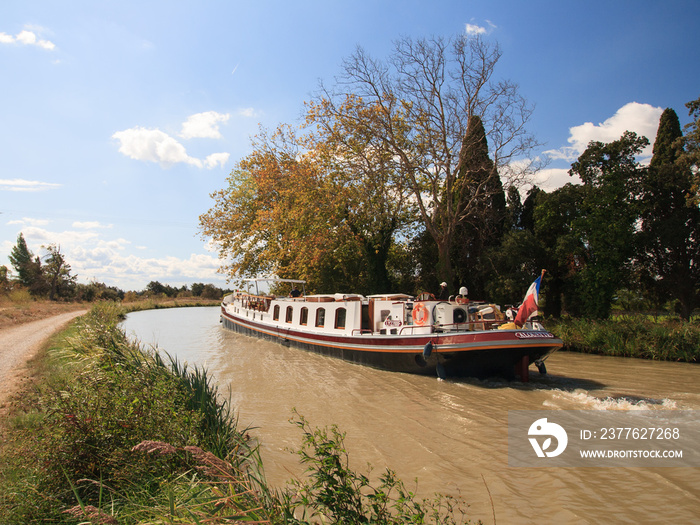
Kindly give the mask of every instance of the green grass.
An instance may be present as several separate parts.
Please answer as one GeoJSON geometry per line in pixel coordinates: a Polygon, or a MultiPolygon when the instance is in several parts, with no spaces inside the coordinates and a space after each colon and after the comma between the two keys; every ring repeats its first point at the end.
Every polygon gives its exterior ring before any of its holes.
{"type": "Polygon", "coordinates": [[[676,320],[657,321],[643,316],[620,316],[612,319],[601,321],[578,319],[564,319],[554,324],[548,323],[550,330],[564,341],[564,349],[574,351],[614,356],[632,357],[656,360],[675,361],[696,363],[700,361],[700,324],[697,320],[692,322],[683,322],[676,320]]]}

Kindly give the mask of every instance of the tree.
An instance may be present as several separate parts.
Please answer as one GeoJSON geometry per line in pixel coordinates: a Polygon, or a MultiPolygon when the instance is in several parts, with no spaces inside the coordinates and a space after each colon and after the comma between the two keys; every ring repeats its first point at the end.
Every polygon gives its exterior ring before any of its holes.
{"type": "Polygon", "coordinates": [[[523,223],[523,215],[524,209],[519,190],[516,186],[512,185],[508,187],[506,200],[507,220],[507,227],[511,230],[520,230],[524,228],[523,223]]]}
{"type": "Polygon", "coordinates": [[[313,123],[344,137],[357,138],[362,143],[380,144],[390,155],[386,160],[396,164],[396,170],[402,174],[400,192],[406,184],[415,202],[426,232],[434,239],[438,253],[438,276],[449,283],[453,283],[452,244],[457,227],[491,191],[502,191],[492,180],[500,175],[510,179],[527,174],[533,166],[510,162],[530,152],[537,144],[525,128],[532,111],[513,83],[494,79],[493,74],[501,53],[498,46],[489,46],[481,37],[469,38],[460,36],[449,40],[438,38],[415,40],[405,38],[396,43],[394,52],[387,61],[373,60],[360,48],[344,63],[342,76],[331,90],[321,85],[321,93],[312,107],[313,123]],[[471,150],[480,146],[467,131],[471,117],[479,117],[484,126],[495,168],[486,180],[481,179],[481,165],[477,175],[467,168],[471,150]]]}
{"type": "Polygon", "coordinates": [[[485,292],[485,281],[489,269],[483,258],[486,250],[500,244],[507,218],[505,193],[493,161],[489,157],[487,140],[482,121],[476,114],[470,118],[464,143],[468,145],[463,153],[463,158],[455,186],[461,194],[454,195],[454,206],[461,218],[455,227],[452,258],[458,284],[467,286],[472,297],[483,297],[485,292]],[[468,183],[461,184],[460,177],[468,177],[468,183]]]}
{"type": "Polygon", "coordinates": [[[687,103],[686,106],[689,110],[689,115],[694,119],[684,127],[685,131],[685,136],[680,140],[685,148],[680,156],[679,161],[683,169],[689,170],[694,174],[690,197],[692,201],[696,206],[700,205],[700,98],[687,103]]]}
{"type": "Polygon", "coordinates": [[[635,202],[638,196],[640,180],[644,171],[635,158],[649,142],[645,137],[639,137],[634,133],[626,131],[619,140],[607,144],[592,142],[571,168],[570,174],[579,176],[583,183],[583,195],[576,215],[571,222],[572,243],[580,243],[582,250],[576,262],[577,268],[569,281],[575,286],[576,306],[584,316],[595,318],[608,318],[615,292],[629,281],[630,268],[628,264],[634,254],[634,236],[636,216],[635,202]]]}
{"type": "Polygon", "coordinates": [[[163,284],[158,281],[152,281],[147,284],[146,289],[147,292],[156,296],[162,295],[169,297],[174,297],[178,295],[179,290],[171,285],[163,284]]]}
{"type": "Polygon", "coordinates": [[[638,237],[639,255],[638,263],[640,267],[643,281],[650,292],[658,291],[661,299],[677,299],[680,307],[679,312],[682,318],[688,320],[700,300],[700,211],[692,196],[693,175],[687,164],[681,162],[684,153],[680,123],[674,110],[666,109],[661,116],[653,151],[653,157],[642,181],[642,192],[640,200],[640,229],[638,237]]]}
{"type": "Polygon", "coordinates": [[[0,265],[0,291],[6,293],[9,289],[8,268],[4,265],[0,265]]]}
{"type": "Polygon", "coordinates": [[[71,267],[66,261],[60,250],[60,246],[52,244],[46,247],[48,253],[45,258],[45,263],[43,267],[49,289],[49,300],[54,300],[58,297],[64,296],[68,296],[71,290],[75,285],[77,280],[77,276],[70,276],[71,267]]]}
{"type": "Polygon", "coordinates": [[[221,289],[211,284],[205,284],[202,290],[201,297],[205,299],[218,299],[222,298],[223,293],[221,289]]]}
{"type": "Polygon", "coordinates": [[[534,253],[540,254],[534,267],[546,269],[546,284],[543,288],[543,311],[546,316],[560,317],[563,311],[573,315],[580,315],[586,312],[578,295],[578,274],[583,270],[588,253],[585,239],[575,227],[583,218],[581,204],[586,198],[587,190],[585,186],[568,183],[549,194],[535,186],[526,199],[527,222],[531,227],[524,230],[533,232],[534,253]]]}
{"type": "Polygon", "coordinates": [[[492,273],[489,277],[487,289],[490,298],[503,304],[519,304],[532,280],[543,268],[547,271],[545,283],[541,290],[541,308],[546,316],[560,317],[564,308],[571,313],[579,313],[578,300],[576,296],[575,277],[581,266],[586,251],[580,235],[572,234],[572,223],[577,219],[584,192],[583,186],[569,183],[551,193],[547,193],[534,186],[530,191],[522,208],[520,227],[513,229],[505,235],[500,245],[489,250],[487,256],[492,273]]]}
{"type": "Polygon", "coordinates": [[[233,277],[241,275],[274,274],[280,277],[306,279],[315,287],[326,290],[349,289],[366,293],[380,293],[391,289],[388,262],[395,232],[413,219],[405,210],[405,199],[391,191],[397,186],[386,182],[397,176],[385,159],[387,155],[367,144],[345,141],[336,135],[330,141],[328,131],[321,129],[299,138],[286,127],[281,127],[271,136],[261,132],[253,143],[254,151],[239,162],[228,179],[228,187],[213,194],[214,207],[200,217],[200,232],[216,241],[221,257],[231,261],[222,269],[233,277]]]}
{"type": "Polygon", "coordinates": [[[20,283],[25,287],[29,288],[33,279],[31,268],[31,266],[34,260],[34,256],[28,247],[22,233],[21,232],[18,236],[16,245],[13,248],[9,257],[11,263],[17,273],[20,283]]]}
{"type": "MultiPolygon", "coordinates": [[[[394,284],[390,278],[389,257],[397,233],[402,232],[415,223],[416,211],[411,203],[405,180],[393,159],[393,154],[384,141],[371,134],[348,132],[345,123],[323,118],[323,109],[312,103],[307,105],[307,129],[314,130],[306,136],[304,143],[313,159],[319,174],[325,181],[338,203],[339,217],[344,222],[361,247],[367,270],[367,292],[372,293],[383,293],[392,289],[394,284]]],[[[368,105],[356,98],[348,97],[343,105],[343,113],[365,115],[365,121],[372,120],[379,109],[376,105],[368,105]]]]}
{"type": "Polygon", "coordinates": [[[366,272],[360,258],[361,248],[344,217],[347,213],[347,204],[335,188],[332,179],[324,178],[311,156],[300,153],[300,140],[286,128],[279,128],[272,137],[263,132],[253,141],[253,152],[239,162],[228,178],[228,187],[212,194],[214,206],[199,218],[201,234],[212,239],[217,247],[221,258],[229,261],[221,270],[233,278],[249,275],[276,275],[283,278],[300,278],[327,289],[342,289],[349,283],[364,279],[366,272]]]}
{"type": "Polygon", "coordinates": [[[9,257],[11,263],[17,273],[20,283],[30,291],[34,295],[43,295],[47,290],[47,284],[45,280],[40,258],[35,256],[29,249],[22,233],[20,233],[17,239],[17,243],[13,248],[9,257]]]}

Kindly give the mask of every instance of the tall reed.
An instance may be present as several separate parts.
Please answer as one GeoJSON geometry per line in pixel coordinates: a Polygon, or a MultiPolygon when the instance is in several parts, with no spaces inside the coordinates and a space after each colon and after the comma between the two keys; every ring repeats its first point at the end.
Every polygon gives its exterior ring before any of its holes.
{"type": "Polygon", "coordinates": [[[688,362],[700,362],[700,325],[697,321],[693,322],[669,321],[661,322],[648,319],[642,316],[621,316],[613,319],[604,320],[564,319],[550,326],[551,331],[563,340],[566,350],[605,355],[688,362]]]}

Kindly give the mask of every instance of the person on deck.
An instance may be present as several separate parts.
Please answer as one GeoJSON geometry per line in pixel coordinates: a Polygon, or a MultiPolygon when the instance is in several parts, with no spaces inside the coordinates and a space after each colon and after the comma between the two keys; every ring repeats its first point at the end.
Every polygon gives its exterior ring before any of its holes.
{"type": "Polygon", "coordinates": [[[456,303],[461,304],[466,304],[469,302],[468,295],[468,291],[467,287],[462,286],[459,291],[459,295],[456,296],[456,303]]]}
{"type": "Polygon", "coordinates": [[[449,298],[449,293],[447,287],[447,283],[443,281],[440,285],[440,291],[439,291],[437,299],[441,301],[447,301],[449,298]]]}
{"type": "Polygon", "coordinates": [[[301,296],[301,292],[298,289],[296,285],[295,285],[290,293],[290,297],[296,298],[301,296]]]}

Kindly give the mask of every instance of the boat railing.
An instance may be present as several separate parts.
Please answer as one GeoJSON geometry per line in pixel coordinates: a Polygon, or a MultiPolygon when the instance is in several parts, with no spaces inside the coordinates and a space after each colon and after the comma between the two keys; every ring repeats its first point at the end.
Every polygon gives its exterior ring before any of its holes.
{"type": "Polygon", "coordinates": [[[263,312],[268,312],[273,296],[263,296],[250,294],[242,292],[237,295],[236,299],[240,300],[243,308],[263,312]]]}

